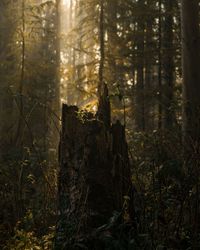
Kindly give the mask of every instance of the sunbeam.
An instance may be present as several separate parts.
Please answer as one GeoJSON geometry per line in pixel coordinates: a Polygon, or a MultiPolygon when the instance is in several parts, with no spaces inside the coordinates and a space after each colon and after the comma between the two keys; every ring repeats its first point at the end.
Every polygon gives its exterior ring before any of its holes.
{"type": "Polygon", "coordinates": [[[63,5],[65,5],[69,6],[70,4],[70,0],[61,0],[63,1],[63,5]]]}

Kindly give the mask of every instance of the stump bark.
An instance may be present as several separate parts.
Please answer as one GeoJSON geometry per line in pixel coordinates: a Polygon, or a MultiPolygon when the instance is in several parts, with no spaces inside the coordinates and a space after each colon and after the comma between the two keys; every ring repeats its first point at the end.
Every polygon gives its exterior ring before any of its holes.
{"type": "Polygon", "coordinates": [[[115,124],[111,125],[110,120],[110,105],[108,97],[108,92],[104,90],[104,95],[100,98],[98,111],[96,115],[87,112],[79,111],[77,107],[64,105],[62,109],[62,127],[60,143],[60,168],[58,184],[58,209],[59,215],[56,233],[54,249],[65,249],[64,245],[70,237],[74,237],[90,233],[93,229],[105,224],[115,210],[121,211],[124,203],[124,196],[130,196],[132,186],[130,176],[130,168],[127,145],[125,137],[125,128],[121,125],[119,121],[115,124]]]}

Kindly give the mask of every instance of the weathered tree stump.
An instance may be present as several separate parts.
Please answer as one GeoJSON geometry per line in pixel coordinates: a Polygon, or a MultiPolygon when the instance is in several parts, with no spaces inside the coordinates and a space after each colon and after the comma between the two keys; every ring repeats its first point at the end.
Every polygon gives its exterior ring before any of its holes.
{"type": "Polygon", "coordinates": [[[124,127],[118,122],[112,125],[110,123],[110,105],[107,92],[105,91],[104,96],[100,99],[98,111],[96,115],[86,112],[79,111],[77,107],[64,105],[62,111],[62,128],[60,146],[60,162],[59,185],[58,191],[59,201],[58,207],[59,213],[55,244],[55,249],[65,249],[64,244],[70,236],[83,235],[89,233],[94,229],[104,224],[111,217],[114,210],[122,211],[124,201],[123,197],[130,194],[131,189],[130,170],[130,166],[128,157],[128,153],[124,127]]]}

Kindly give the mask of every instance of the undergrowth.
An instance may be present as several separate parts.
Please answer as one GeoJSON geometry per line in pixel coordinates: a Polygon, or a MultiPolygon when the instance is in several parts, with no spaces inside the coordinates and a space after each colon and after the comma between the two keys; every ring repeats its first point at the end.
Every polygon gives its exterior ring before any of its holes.
{"type": "MultiPolygon", "coordinates": [[[[200,249],[199,220],[198,202],[199,198],[198,190],[199,182],[199,176],[195,169],[199,169],[199,157],[192,155],[185,160],[183,156],[181,137],[179,133],[162,132],[154,131],[148,134],[142,133],[129,134],[129,139],[130,157],[132,168],[132,181],[136,191],[134,203],[134,222],[124,220],[122,212],[114,212],[108,223],[92,231],[91,234],[76,237],[70,236],[63,247],[63,250],[79,250],[83,249],[92,250],[149,250],[177,250],[185,250],[200,249]]],[[[31,216],[32,212],[28,210],[24,218],[20,223],[18,222],[2,250],[8,250],[12,249],[21,250],[41,249],[48,250],[53,249],[54,235],[55,228],[51,228],[44,233],[38,233],[37,228],[29,227],[32,219],[31,216]]],[[[0,229],[2,233],[4,229],[2,226],[0,229]]],[[[44,209],[39,211],[44,214],[44,209]]],[[[42,213],[39,218],[42,218],[42,213]]]]}

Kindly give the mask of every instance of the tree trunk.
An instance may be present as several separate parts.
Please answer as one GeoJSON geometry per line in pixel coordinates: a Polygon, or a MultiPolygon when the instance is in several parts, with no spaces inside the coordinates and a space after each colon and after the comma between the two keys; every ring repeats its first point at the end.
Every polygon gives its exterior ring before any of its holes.
{"type": "MultiPolygon", "coordinates": [[[[59,214],[55,244],[55,249],[70,249],[70,244],[63,248],[64,243],[69,242],[70,237],[75,238],[81,235],[91,233],[93,229],[105,224],[115,210],[121,211],[123,206],[123,196],[131,196],[132,188],[130,177],[130,166],[128,156],[128,151],[125,136],[125,128],[118,122],[112,126],[109,122],[110,120],[110,105],[106,96],[100,99],[97,117],[90,113],[86,112],[80,112],[77,107],[71,106],[63,105],[62,116],[62,129],[60,145],[60,161],[59,188],[58,192],[59,202],[58,206],[59,214]]],[[[103,93],[108,93],[105,89],[103,93]]]]}
{"type": "Polygon", "coordinates": [[[0,34],[1,38],[0,49],[0,81],[0,118],[1,116],[0,123],[0,160],[3,160],[3,155],[9,153],[12,144],[13,144],[12,140],[15,135],[15,130],[14,121],[13,108],[14,104],[12,95],[9,88],[10,82],[8,76],[13,75],[14,68],[15,62],[15,55],[11,48],[11,45],[13,40],[14,30],[16,29],[16,25],[10,15],[9,10],[11,4],[10,2],[0,1],[0,34]]]}
{"type": "Polygon", "coordinates": [[[16,132],[16,138],[15,140],[16,146],[23,148],[23,143],[22,139],[23,137],[22,135],[24,127],[23,112],[24,114],[24,106],[23,99],[24,89],[25,71],[25,56],[26,50],[25,31],[25,11],[26,5],[25,0],[22,0],[21,3],[21,31],[22,29],[21,36],[21,70],[20,74],[19,91],[19,103],[18,107],[19,111],[19,117],[16,132]]]}
{"type": "Polygon", "coordinates": [[[199,18],[198,16],[199,12],[198,8],[199,4],[199,0],[182,0],[182,49],[183,76],[184,98],[184,118],[183,123],[184,127],[184,141],[185,157],[186,163],[188,167],[188,175],[192,176],[194,180],[194,184],[193,188],[194,192],[194,199],[192,200],[194,209],[192,215],[192,249],[199,249],[198,239],[199,231],[200,216],[199,209],[200,205],[199,202],[200,198],[199,189],[199,174],[200,176],[199,167],[199,161],[200,139],[200,100],[199,96],[200,90],[200,72],[199,68],[200,60],[200,49],[199,18]]]}
{"type": "MultiPolygon", "coordinates": [[[[135,101],[136,99],[135,110],[135,126],[137,131],[144,131],[145,129],[145,117],[144,92],[144,31],[145,27],[143,19],[143,16],[141,16],[138,23],[138,32],[137,51],[137,82],[135,90],[135,96],[136,94],[135,101]]],[[[144,5],[144,1],[140,1],[138,4],[141,11],[143,10],[144,5]]]]}
{"type": "Polygon", "coordinates": [[[103,92],[104,78],[104,67],[105,55],[104,32],[104,0],[101,0],[100,7],[99,25],[99,36],[100,54],[99,77],[99,81],[97,89],[97,90],[98,97],[99,99],[103,92]]]}
{"type": "Polygon", "coordinates": [[[175,123],[175,114],[173,105],[174,103],[174,76],[173,78],[174,70],[173,45],[173,2],[168,0],[165,0],[165,18],[163,28],[163,34],[164,32],[163,41],[163,128],[168,129],[172,128],[175,123]]]}
{"type": "Polygon", "coordinates": [[[185,143],[189,146],[199,144],[200,136],[200,100],[199,96],[200,90],[200,72],[199,68],[200,58],[200,42],[199,31],[198,4],[199,0],[182,0],[182,48],[183,46],[182,55],[183,78],[184,96],[184,123],[185,143]]]}
{"type": "MultiPolygon", "coordinates": [[[[152,51],[153,39],[153,20],[152,16],[149,16],[146,21],[146,26],[145,24],[146,29],[146,33],[145,38],[146,42],[145,43],[145,131],[148,132],[153,131],[154,127],[153,126],[153,116],[152,111],[154,107],[152,95],[153,91],[151,90],[154,88],[153,84],[153,79],[152,75],[153,73],[153,55],[152,51]]],[[[147,1],[148,8],[152,9],[152,4],[151,0],[147,1]]]]}
{"type": "Polygon", "coordinates": [[[158,32],[158,128],[159,130],[162,129],[163,108],[162,103],[162,0],[159,0],[159,15],[158,32]]]}
{"type": "Polygon", "coordinates": [[[60,14],[60,6],[61,2],[60,0],[56,0],[55,6],[56,8],[56,82],[54,87],[55,91],[55,99],[54,103],[55,109],[56,114],[60,115],[60,58],[60,41],[61,31],[60,14]]]}

